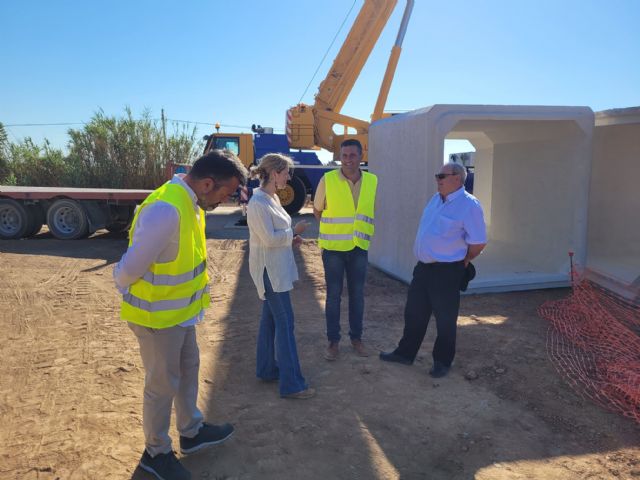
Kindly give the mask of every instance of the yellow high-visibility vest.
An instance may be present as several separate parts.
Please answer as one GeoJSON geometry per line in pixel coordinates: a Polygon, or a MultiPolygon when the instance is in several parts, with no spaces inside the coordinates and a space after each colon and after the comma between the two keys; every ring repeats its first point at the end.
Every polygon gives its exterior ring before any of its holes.
{"type": "Polygon", "coordinates": [[[338,251],[348,251],[357,246],[367,251],[374,232],[374,212],[377,183],[377,177],[373,174],[366,172],[362,172],[362,182],[356,209],[351,191],[346,181],[340,178],[338,169],[325,174],[326,198],[326,209],[321,213],[319,243],[321,248],[338,251]]]}
{"type": "Polygon", "coordinates": [[[168,182],[150,194],[143,203],[134,217],[130,233],[129,247],[131,246],[138,217],[143,209],[154,202],[161,201],[171,204],[178,210],[180,221],[179,246],[176,259],[166,263],[154,263],[144,275],[130,286],[121,303],[121,319],[144,326],[159,329],[171,327],[184,322],[198,315],[201,310],[210,304],[207,265],[207,256],[205,234],[205,213],[200,209],[200,220],[197,219],[192,200],[187,192],[182,186],[168,182]]]}

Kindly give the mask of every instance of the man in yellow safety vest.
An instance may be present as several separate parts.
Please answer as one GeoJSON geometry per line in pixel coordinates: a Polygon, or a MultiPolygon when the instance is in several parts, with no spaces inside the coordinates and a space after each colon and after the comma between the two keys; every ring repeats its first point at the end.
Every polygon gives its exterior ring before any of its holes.
{"type": "Polygon", "coordinates": [[[204,319],[204,309],[210,304],[205,233],[205,210],[212,210],[247,182],[247,171],[237,157],[229,151],[213,150],[198,159],[187,174],[179,174],[150,194],[135,214],[131,228],[128,249],[114,270],[114,280],[122,294],[121,315],[138,339],[145,375],[143,410],[143,428],[145,436],[145,448],[139,467],[163,479],[190,479],[191,475],[174,456],[168,432],[171,420],[172,403],[176,411],[176,426],[180,436],[180,449],[183,454],[193,453],[207,446],[223,442],[231,436],[233,428],[230,424],[216,425],[205,423],[197,405],[199,357],[195,326],[204,319]]]}
{"type": "Polygon", "coordinates": [[[362,341],[364,306],[364,287],[368,262],[368,248],[374,233],[375,201],[377,185],[377,176],[360,169],[363,148],[357,139],[349,139],[342,142],[340,152],[341,168],[325,174],[319,183],[314,199],[314,213],[320,222],[319,244],[321,248],[327,288],[327,295],[325,307],[326,323],[326,331],[329,344],[325,354],[325,359],[332,361],[339,357],[340,325],[340,308],[343,280],[346,272],[349,302],[349,334],[352,346],[358,356],[368,356],[369,354],[362,341]]]}

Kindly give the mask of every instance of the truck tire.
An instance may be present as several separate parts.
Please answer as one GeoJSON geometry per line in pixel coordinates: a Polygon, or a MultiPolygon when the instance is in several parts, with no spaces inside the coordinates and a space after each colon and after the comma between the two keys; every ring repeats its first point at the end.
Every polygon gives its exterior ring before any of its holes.
{"type": "Polygon", "coordinates": [[[1,198],[0,201],[0,238],[5,239],[18,239],[24,237],[29,230],[30,225],[29,216],[27,209],[24,205],[12,199],[1,198]]]}
{"type": "MultiPolygon", "coordinates": [[[[115,213],[115,220],[105,226],[108,231],[112,233],[116,233],[128,230],[131,225],[133,218],[135,210],[135,206],[120,206],[115,213]]],[[[112,211],[112,213],[112,219],[114,216],[112,211]]]]}
{"type": "Polygon", "coordinates": [[[277,191],[277,193],[283,207],[289,215],[297,214],[304,205],[306,201],[306,194],[307,196],[306,188],[303,181],[299,177],[295,176],[289,180],[285,188],[277,191]]]}
{"type": "Polygon", "coordinates": [[[40,205],[28,205],[27,208],[29,219],[29,223],[30,223],[28,231],[25,233],[25,237],[31,237],[39,233],[46,220],[44,213],[40,205]]]}
{"type": "Polygon", "coordinates": [[[47,212],[47,224],[52,235],[57,238],[66,240],[82,238],[89,233],[89,224],[87,216],[84,209],[80,203],[76,201],[68,199],[57,199],[49,208],[47,212]]]}

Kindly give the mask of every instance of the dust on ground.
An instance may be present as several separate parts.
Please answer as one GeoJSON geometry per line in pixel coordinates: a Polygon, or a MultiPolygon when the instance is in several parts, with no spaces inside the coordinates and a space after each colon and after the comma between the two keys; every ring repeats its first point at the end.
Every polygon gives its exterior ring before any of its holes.
{"type": "MultiPolygon", "coordinates": [[[[374,354],[367,358],[357,357],[343,339],[340,359],[332,364],[321,358],[325,346],[323,304],[326,293],[319,249],[313,240],[304,244],[296,254],[301,278],[293,293],[298,348],[304,376],[319,391],[315,398],[303,401],[279,399],[277,385],[255,379],[255,345],[260,306],[248,269],[246,231],[231,228],[233,215],[211,216],[208,241],[213,303],[197,333],[201,350],[200,407],[211,422],[231,421],[237,430],[229,442],[181,459],[196,479],[572,479],[640,478],[640,428],[631,420],[603,410],[578,397],[558,375],[546,354],[547,323],[536,315],[536,308],[544,301],[567,295],[566,289],[466,296],[462,300],[456,361],[449,377],[435,381],[427,375],[435,327],[432,322],[416,363],[411,367],[380,362],[376,351],[392,349],[402,333],[406,286],[371,267],[366,285],[365,341],[374,354]]],[[[152,479],[136,466],[143,449],[142,406],[143,371],[135,338],[119,316],[119,297],[112,284],[112,268],[127,247],[124,236],[100,232],[88,240],[58,241],[45,232],[33,239],[0,243],[0,308],[4,337],[0,343],[3,362],[0,371],[0,479],[152,479]]],[[[348,329],[343,301],[343,333],[348,329]]]]}

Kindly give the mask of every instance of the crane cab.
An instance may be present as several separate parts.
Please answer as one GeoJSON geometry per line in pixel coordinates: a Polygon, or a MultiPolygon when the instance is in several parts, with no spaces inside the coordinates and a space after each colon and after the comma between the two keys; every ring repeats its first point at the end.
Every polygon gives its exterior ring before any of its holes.
{"type": "Polygon", "coordinates": [[[255,153],[252,133],[214,133],[205,137],[207,142],[204,151],[206,153],[213,149],[225,149],[230,151],[237,155],[243,164],[248,168],[254,164],[255,158],[255,153]]]}

